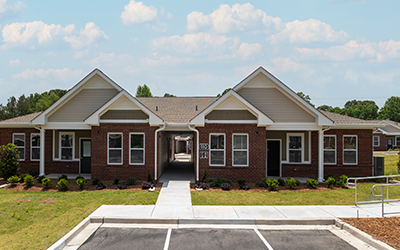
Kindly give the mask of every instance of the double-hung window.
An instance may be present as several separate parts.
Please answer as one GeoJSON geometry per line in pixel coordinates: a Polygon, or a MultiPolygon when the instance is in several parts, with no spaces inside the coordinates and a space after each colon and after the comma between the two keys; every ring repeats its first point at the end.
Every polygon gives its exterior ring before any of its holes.
{"type": "Polygon", "coordinates": [[[19,160],[25,160],[25,134],[23,133],[14,133],[13,136],[13,144],[16,145],[16,149],[19,151],[19,160]]]}
{"type": "Polygon", "coordinates": [[[248,134],[233,134],[233,144],[232,148],[233,162],[233,166],[248,166],[248,134]]]}
{"type": "Polygon", "coordinates": [[[144,164],[144,134],[142,133],[131,133],[130,136],[130,164],[136,164],[140,165],[144,164]]]}
{"type": "Polygon", "coordinates": [[[31,161],[40,160],[40,134],[33,134],[32,132],[31,137],[31,161]]]}
{"type": "Polygon", "coordinates": [[[108,164],[122,164],[123,160],[122,159],[122,153],[123,145],[122,140],[123,142],[123,137],[122,133],[108,133],[108,164]]]}
{"type": "Polygon", "coordinates": [[[327,135],[325,136],[324,137],[324,163],[327,164],[336,164],[336,136],[334,135],[327,135]]]}
{"type": "MultiPolygon", "coordinates": [[[[380,137],[378,136],[374,136],[373,139],[373,146],[376,146],[374,147],[379,146],[380,146],[380,137]]],[[[396,139],[399,138],[400,140],[400,137],[396,137],[396,139]]]]}
{"type": "MultiPolygon", "coordinates": [[[[400,146],[400,136],[396,136],[396,146],[400,146]]],[[[378,138],[379,138],[379,137],[378,136],[378,138]]]]}
{"type": "Polygon", "coordinates": [[[357,164],[357,149],[358,145],[357,140],[357,136],[353,135],[347,135],[343,136],[343,163],[346,164],[357,164]]]}
{"type": "Polygon", "coordinates": [[[225,166],[225,134],[210,134],[210,155],[209,164],[212,166],[225,166]]]}
{"type": "Polygon", "coordinates": [[[303,158],[303,134],[288,134],[288,148],[289,162],[294,163],[301,163],[303,158]]]}
{"type": "Polygon", "coordinates": [[[74,158],[74,133],[60,133],[60,152],[61,160],[66,160],[64,161],[73,160],[74,158]]]}

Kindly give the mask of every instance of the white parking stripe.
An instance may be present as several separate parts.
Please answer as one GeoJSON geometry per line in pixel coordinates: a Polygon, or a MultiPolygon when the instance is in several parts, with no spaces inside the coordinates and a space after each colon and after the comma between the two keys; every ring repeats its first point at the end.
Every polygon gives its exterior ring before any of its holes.
{"type": "Polygon", "coordinates": [[[172,230],[173,229],[169,228],[167,233],[166,242],[165,240],[164,250],[168,250],[169,246],[170,240],[172,230]]]}
{"type": "Polygon", "coordinates": [[[255,228],[254,230],[256,233],[267,247],[268,249],[269,250],[274,250],[272,247],[262,235],[258,230],[258,229],[255,228]]]}

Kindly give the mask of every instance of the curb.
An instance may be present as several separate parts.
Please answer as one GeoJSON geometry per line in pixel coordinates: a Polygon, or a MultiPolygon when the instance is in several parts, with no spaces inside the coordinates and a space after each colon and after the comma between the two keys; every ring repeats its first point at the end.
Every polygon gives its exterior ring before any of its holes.
{"type": "Polygon", "coordinates": [[[76,236],[87,226],[91,223],[94,223],[92,222],[91,222],[90,218],[86,218],[75,227],[69,232],[60,239],[58,241],[48,248],[48,250],[60,250],[64,248],[68,243],[69,242],[76,236]]]}

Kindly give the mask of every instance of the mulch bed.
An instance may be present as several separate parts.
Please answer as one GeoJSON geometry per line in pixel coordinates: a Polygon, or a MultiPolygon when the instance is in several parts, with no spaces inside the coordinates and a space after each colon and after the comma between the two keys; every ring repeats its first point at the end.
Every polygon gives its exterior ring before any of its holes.
{"type": "Polygon", "coordinates": [[[400,217],[388,217],[384,218],[342,218],[343,221],[365,232],[375,238],[397,249],[400,249],[400,217]]]}

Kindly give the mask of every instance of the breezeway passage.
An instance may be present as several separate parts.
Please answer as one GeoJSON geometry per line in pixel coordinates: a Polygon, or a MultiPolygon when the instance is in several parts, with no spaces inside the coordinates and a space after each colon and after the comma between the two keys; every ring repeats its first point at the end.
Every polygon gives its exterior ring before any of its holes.
{"type": "Polygon", "coordinates": [[[318,250],[338,249],[349,250],[357,249],[328,230],[276,230],[242,229],[218,229],[196,228],[172,229],[136,228],[114,228],[100,227],[78,250],[84,250],[107,249],[170,249],[178,250],[199,249],[227,250],[238,249],[249,249],[256,250],[260,249],[277,250],[291,249],[318,250]]]}

